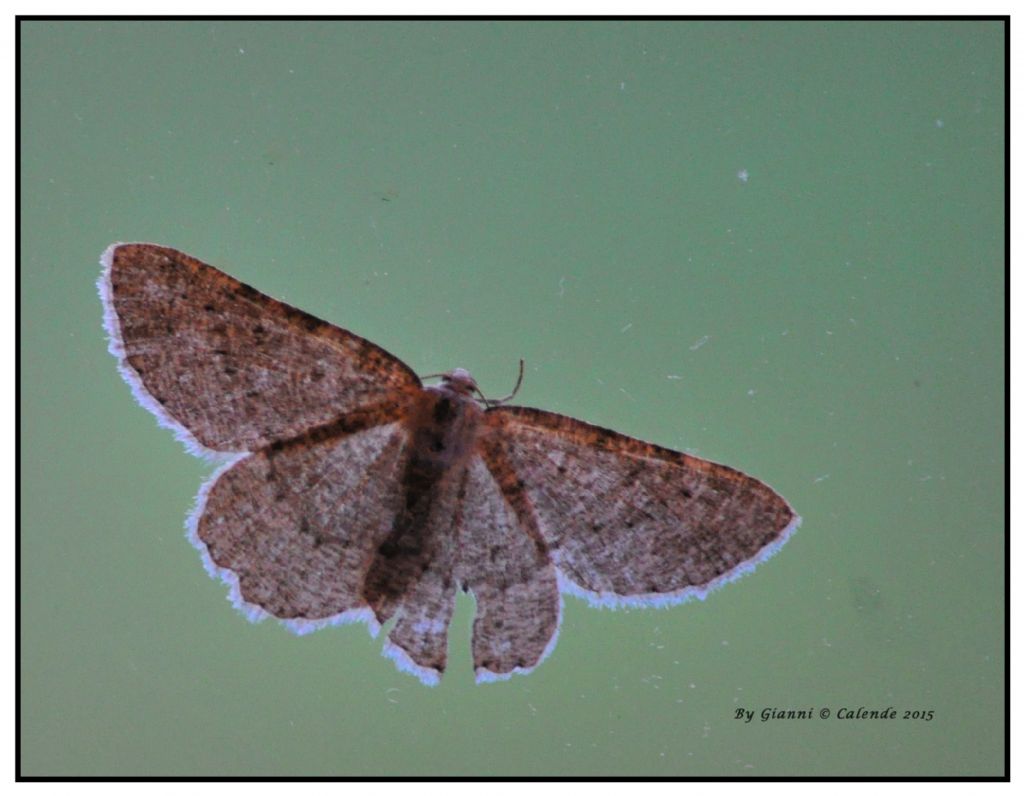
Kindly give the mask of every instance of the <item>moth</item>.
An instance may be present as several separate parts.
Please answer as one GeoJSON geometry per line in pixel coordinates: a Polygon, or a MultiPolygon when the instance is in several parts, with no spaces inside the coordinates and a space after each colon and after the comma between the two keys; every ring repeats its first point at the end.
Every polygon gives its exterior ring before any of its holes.
{"type": "Polygon", "coordinates": [[[147,243],[116,243],[102,253],[99,283],[109,347],[137,400],[196,454],[221,464],[201,488],[186,527],[210,574],[229,583],[231,602],[253,620],[274,616],[298,634],[350,621],[365,621],[373,635],[391,621],[383,652],[427,685],[438,683],[446,667],[448,630],[458,589],[475,598],[471,651],[477,682],[530,672],[554,649],[566,592],[602,606],[666,605],[704,596],[775,552],[801,522],[785,500],[763,482],[729,467],[639,440],[560,414],[483,399],[470,372],[457,367],[427,387],[410,367],[374,343],[273,298],[180,251],[147,243]]]}

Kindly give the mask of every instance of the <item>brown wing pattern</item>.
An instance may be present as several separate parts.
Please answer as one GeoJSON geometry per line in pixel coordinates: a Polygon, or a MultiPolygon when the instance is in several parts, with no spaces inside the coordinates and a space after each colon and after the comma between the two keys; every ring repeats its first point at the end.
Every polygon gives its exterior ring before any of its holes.
{"type": "Polygon", "coordinates": [[[603,605],[670,603],[706,595],[708,590],[747,570],[777,549],[800,522],[785,500],[760,481],[728,467],[631,438],[566,416],[523,407],[495,407],[487,412],[487,444],[498,449],[514,470],[565,587],[603,605]]]}
{"type": "Polygon", "coordinates": [[[194,453],[255,450],[275,440],[291,438],[357,408],[399,400],[403,393],[420,386],[420,380],[405,364],[371,342],[267,296],[212,267],[175,250],[150,244],[113,244],[103,255],[104,270],[99,282],[111,350],[140,402],[188,443],[194,453]]]}
{"type": "Polygon", "coordinates": [[[401,508],[400,473],[405,461],[408,435],[400,423],[373,426],[346,436],[299,442],[279,448],[273,446],[240,458],[218,472],[204,488],[190,522],[191,539],[202,552],[208,569],[233,585],[232,598],[235,605],[254,619],[269,614],[289,622],[293,630],[302,632],[332,621],[365,620],[377,626],[361,592],[364,578],[376,548],[401,508]]]}
{"type": "MultiPolygon", "coordinates": [[[[375,599],[376,590],[369,579],[363,588],[380,622],[386,621],[393,609],[397,618],[385,644],[384,653],[395,661],[399,668],[416,676],[425,684],[436,685],[446,669],[448,629],[454,608],[456,584],[454,570],[458,555],[455,527],[463,485],[462,472],[461,468],[443,479],[433,487],[430,499],[430,509],[417,534],[423,547],[424,568],[395,598],[396,604],[392,610],[386,600],[375,599]]],[[[389,573],[394,582],[402,585],[403,579],[389,573]]]]}
{"type": "Polygon", "coordinates": [[[552,650],[556,639],[561,609],[556,572],[543,542],[531,532],[529,516],[518,513],[505,494],[516,478],[501,459],[485,449],[486,465],[479,455],[472,457],[466,469],[466,484],[457,525],[459,556],[457,571],[459,582],[474,595],[476,606],[472,642],[473,663],[478,682],[507,678],[514,673],[528,673],[552,650]]]}
{"type": "Polygon", "coordinates": [[[459,368],[428,389],[406,365],[373,343],[273,299],[179,251],[149,244],[113,244],[104,254],[100,289],[112,354],[139,401],[200,455],[235,454],[202,488],[188,527],[209,571],[230,583],[233,603],[254,619],[273,614],[299,633],[341,621],[366,620],[373,632],[393,618],[384,653],[426,683],[437,684],[446,667],[448,630],[459,586],[476,600],[471,653],[478,682],[531,671],[555,645],[561,613],[560,587],[603,605],[670,603],[697,596],[749,569],[779,547],[800,522],[785,500],[761,482],[731,468],[641,441],[564,416],[522,407],[493,406],[484,413],[474,400],[475,381],[459,368]]]}

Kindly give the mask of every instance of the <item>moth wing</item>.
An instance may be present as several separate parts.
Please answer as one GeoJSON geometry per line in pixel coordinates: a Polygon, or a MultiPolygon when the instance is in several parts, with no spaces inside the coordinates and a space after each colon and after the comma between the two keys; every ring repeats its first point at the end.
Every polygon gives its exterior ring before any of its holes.
{"type": "MultiPolygon", "coordinates": [[[[384,654],[393,659],[399,669],[412,674],[428,685],[436,685],[444,673],[447,661],[448,631],[455,604],[456,583],[454,569],[459,547],[454,527],[458,515],[462,489],[461,473],[456,472],[434,485],[429,502],[430,508],[422,524],[413,524],[398,542],[405,555],[384,555],[385,546],[379,547],[364,586],[364,594],[379,622],[384,623],[393,616],[397,617],[385,643],[384,654]]],[[[388,537],[394,543],[394,534],[388,537]]]]}
{"type": "Polygon", "coordinates": [[[667,604],[695,597],[703,599],[709,590],[743,573],[777,550],[801,521],[785,500],[764,483],[732,468],[631,438],[569,417],[525,407],[500,406],[488,410],[483,444],[491,460],[504,460],[518,478],[516,489],[523,493],[565,588],[601,605],[667,604]]]}
{"type": "Polygon", "coordinates": [[[196,454],[208,454],[258,449],[275,440],[287,439],[353,411],[400,400],[402,394],[420,386],[419,378],[401,361],[369,341],[265,295],[214,268],[173,249],[141,243],[110,245],[101,258],[103,269],[98,285],[103,302],[110,349],[139,401],[165,425],[174,429],[196,454]]]}
{"type": "Polygon", "coordinates": [[[396,541],[409,555],[404,558],[382,556],[379,550],[364,584],[364,594],[379,623],[396,616],[384,650],[402,670],[412,673],[429,686],[437,683],[446,668],[448,630],[454,607],[456,586],[470,592],[477,603],[472,632],[472,659],[478,682],[505,678],[532,670],[554,647],[561,605],[555,569],[542,541],[507,501],[500,481],[509,474],[491,470],[474,454],[438,482],[431,496],[429,513],[413,533],[396,541]]]}
{"type": "Polygon", "coordinates": [[[472,455],[466,468],[463,495],[457,520],[459,557],[456,571],[460,584],[475,597],[476,607],[472,636],[473,665],[478,682],[505,679],[516,673],[528,673],[550,653],[556,642],[561,613],[561,600],[554,564],[530,514],[518,500],[515,489],[516,475],[500,460],[491,460],[484,451],[484,457],[472,455]]]}
{"type": "Polygon", "coordinates": [[[363,595],[364,576],[376,549],[402,507],[401,473],[409,443],[409,434],[400,422],[376,424],[354,433],[316,440],[304,439],[281,447],[269,446],[255,453],[241,455],[217,471],[202,489],[189,524],[191,541],[200,549],[209,572],[232,585],[231,601],[253,620],[271,615],[288,622],[292,629],[302,633],[325,624],[354,620],[367,621],[376,632],[377,622],[363,595]]]}

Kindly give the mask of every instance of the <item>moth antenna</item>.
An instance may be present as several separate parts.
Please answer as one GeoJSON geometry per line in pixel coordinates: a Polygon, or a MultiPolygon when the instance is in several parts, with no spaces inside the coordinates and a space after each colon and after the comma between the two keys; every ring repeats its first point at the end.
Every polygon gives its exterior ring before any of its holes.
{"type": "Polygon", "coordinates": [[[478,387],[477,391],[483,402],[488,406],[496,406],[511,400],[517,393],[522,383],[524,375],[524,360],[520,357],[519,364],[519,368],[518,377],[512,392],[508,395],[498,399],[486,399],[478,387]]]}

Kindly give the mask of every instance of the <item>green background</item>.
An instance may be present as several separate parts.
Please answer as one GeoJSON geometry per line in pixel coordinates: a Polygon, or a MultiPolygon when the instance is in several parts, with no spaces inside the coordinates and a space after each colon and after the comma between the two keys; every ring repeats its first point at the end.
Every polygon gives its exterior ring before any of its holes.
{"type": "Polygon", "coordinates": [[[21,774],[32,775],[1000,775],[1004,756],[1004,37],[1001,23],[605,23],[200,23],[32,22],[21,24],[21,774]],[[114,240],[159,242],[188,252],[273,295],[378,342],[423,374],[464,365],[490,395],[508,392],[523,356],[527,375],[518,399],[739,467],[777,487],[805,518],[800,530],[773,560],[704,601],[662,610],[600,611],[567,597],[559,646],[533,674],[477,687],[468,657],[472,600],[460,596],[451,632],[449,672],[435,690],[398,671],[358,624],[296,638],[275,622],[251,625],[225,601],[226,588],[206,575],[181,526],[207,468],[134,402],[106,348],[95,284],[100,252],[114,240]],[[832,718],[743,723],[736,710],[827,708],[832,718]],[[838,708],[897,708],[896,721],[837,720],[838,708]],[[903,710],[934,710],[932,721],[902,720],[903,710]]]}

